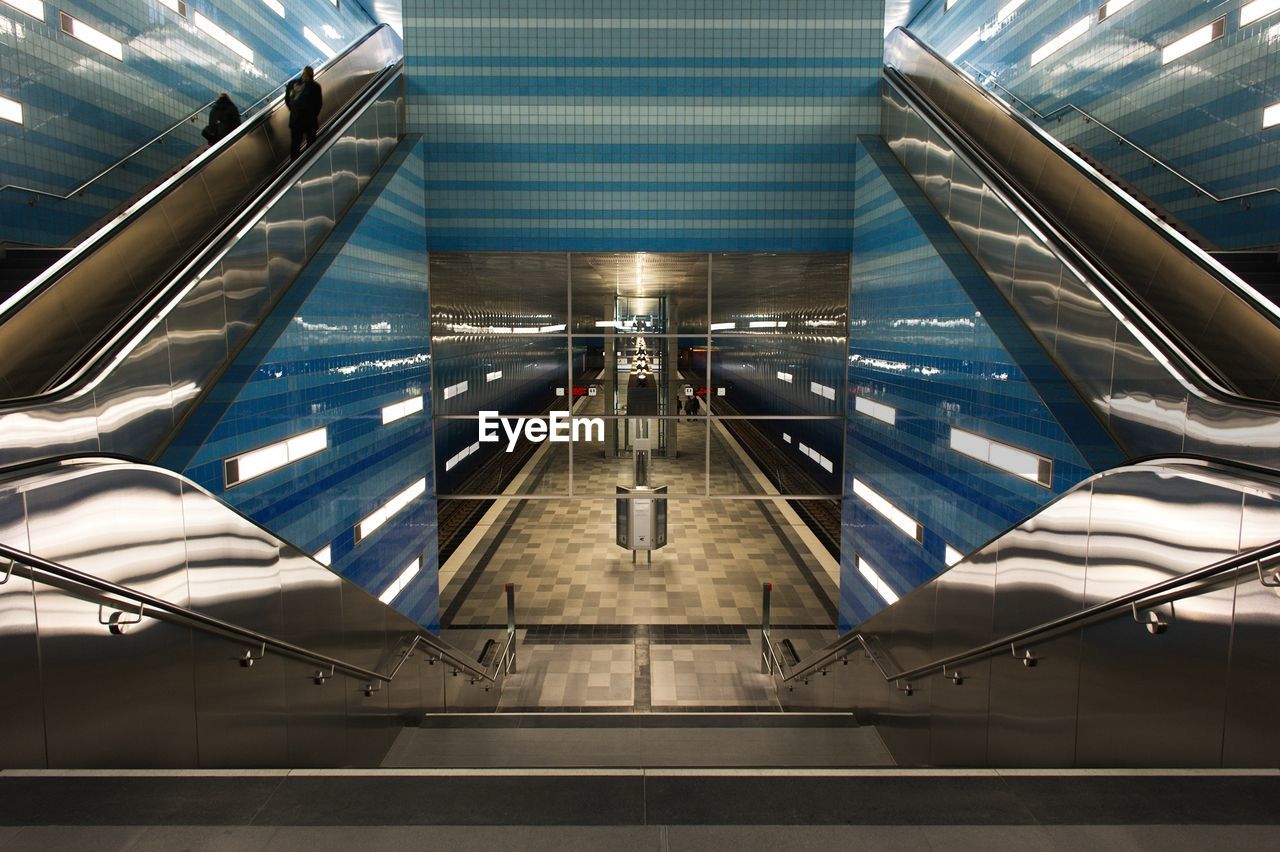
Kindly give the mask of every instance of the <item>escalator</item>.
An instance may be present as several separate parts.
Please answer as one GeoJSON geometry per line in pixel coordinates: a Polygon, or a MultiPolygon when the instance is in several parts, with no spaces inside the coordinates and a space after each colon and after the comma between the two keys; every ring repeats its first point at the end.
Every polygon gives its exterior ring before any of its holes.
{"type": "Polygon", "coordinates": [[[241,350],[405,134],[401,44],[391,29],[381,25],[316,71],[325,93],[321,135],[296,162],[289,159],[288,111],[282,97],[129,208],[0,305],[0,464],[7,465],[72,454],[105,452],[156,460],[187,416],[241,350]]]}
{"type": "Polygon", "coordinates": [[[1128,460],[1084,481],[822,649],[800,658],[782,635],[765,630],[761,664],[775,675],[780,702],[790,710],[847,710],[878,729],[899,764],[941,766],[1097,766],[1273,767],[1280,758],[1280,733],[1271,722],[1280,641],[1280,308],[1254,287],[902,29],[887,38],[881,122],[886,147],[876,165],[908,175],[898,186],[925,196],[1032,339],[1128,460]]]}
{"type": "Polygon", "coordinates": [[[1100,173],[900,28],[887,37],[882,107],[883,133],[889,148],[993,283],[1018,317],[1129,459],[1177,452],[1273,468],[1280,455],[1280,307],[1105,179],[1100,173]]]}

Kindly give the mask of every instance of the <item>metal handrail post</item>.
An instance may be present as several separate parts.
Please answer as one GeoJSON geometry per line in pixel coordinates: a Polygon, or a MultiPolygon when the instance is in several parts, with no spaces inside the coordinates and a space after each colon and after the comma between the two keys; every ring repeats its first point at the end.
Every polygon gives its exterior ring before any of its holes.
{"type": "Polygon", "coordinates": [[[508,582],[504,586],[507,610],[507,642],[509,649],[509,656],[505,670],[508,675],[517,672],[516,659],[516,646],[515,639],[516,627],[515,604],[515,584],[508,582]]]}
{"type": "Polygon", "coordinates": [[[770,650],[771,650],[770,638],[771,628],[771,602],[772,582],[765,582],[762,586],[761,668],[762,673],[773,674],[770,650]]]}

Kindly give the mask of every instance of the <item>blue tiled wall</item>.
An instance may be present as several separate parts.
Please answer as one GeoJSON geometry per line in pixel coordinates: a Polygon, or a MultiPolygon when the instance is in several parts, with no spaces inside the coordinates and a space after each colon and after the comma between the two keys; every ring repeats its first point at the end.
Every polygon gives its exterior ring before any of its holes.
{"type": "Polygon", "coordinates": [[[432,389],[424,212],[421,189],[425,163],[422,140],[412,137],[403,142],[274,313],[273,322],[261,330],[190,423],[165,460],[260,523],[311,553],[331,545],[333,569],[377,595],[419,554],[424,568],[394,603],[395,607],[428,627],[438,627],[438,562],[431,412],[432,389]],[[224,486],[223,459],[320,426],[328,427],[329,446],[325,451],[229,489],[224,486]],[[354,540],[354,526],[394,494],[424,476],[428,491],[358,545],[354,540]],[[381,407],[421,393],[425,410],[383,426],[381,407]]]}
{"type": "Polygon", "coordinates": [[[879,139],[865,138],[859,143],[856,217],[850,306],[849,390],[842,539],[841,624],[848,628],[885,605],[858,573],[855,560],[860,554],[900,595],[944,570],[947,544],[967,554],[1093,472],[1120,461],[1096,421],[1009,312],[991,284],[879,139]],[[949,450],[952,425],[1053,459],[1052,487],[1046,488],[949,450]],[[923,525],[923,544],[918,544],[851,492],[855,476],[923,525]],[[855,394],[896,408],[896,424],[891,426],[855,411],[855,394]]]}
{"type": "Polygon", "coordinates": [[[946,11],[945,0],[934,0],[911,21],[910,29],[944,55],[952,55],[971,33],[981,30],[985,36],[954,59],[1007,100],[1020,99],[1045,118],[1039,122],[1066,143],[1078,145],[1223,249],[1280,245],[1280,193],[1265,191],[1280,186],[1280,126],[1263,129],[1263,109],[1280,102],[1280,64],[1275,61],[1280,12],[1241,27],[1239,9],[1247,0],[1137,0],[1100,23],[1095,16],[1101,0],[1055,0],[1025,3],[1001,24],[995,19],[1008,0],[962,0],[946,11]],[[1225,14],[1225,36],[1169,64],[1162,64],[1161,48],[1225,14]],[[1033,67],[1030,54],[1075,22],[1092,14],[1088,32],[1033,67]],[[1154,164],[1143,150],[1169,165],[1177,174],[1154,164]],[[1099,124],[1103,122],[1134,145],[1123,143],[1099,124]],[[1090,114],[1096,121],[1087,121],[1072,105],[1090,114]]]}
{"type": "Polygon", "coordinates": [[[878,128],[883,0],[744,0],[697,3],[669,0],[409,0],[404,5],[410,127],[428,139],[429,248],[436,250],[846,251],[852,221],[853,137],[878,128]]]}
{"type": "MultiPolygon", "coordinates": [[[[336,6],[326,0],[280,0],[286,13],[283,19],[261,0],[190,0],[185,18],[156,0],[56,0],[44,3],[44,22],[0,3],[0,95],[22,104],[25,122],[20,125],[0,119],[0,186],[10,184],[64,195],[225,91],[244,109],[308,64],[323,59],[322,52],[303,37],[304,26],[332,48],[339,50],[374,26],[360,3],[347,0],[336,6]],[[118,60],[59,31],[60,9],[123,43],[123,60],[118,60]],[[252,63],[213,40],[193,24],[199,12],[253,50],[252,63]]],[[[116,169],[81,195],[63,202],[10,188],[0,192],[0,239],[60,246],[204,143],[199,133],[208,116],[203,114],[121,169],[116,169]]]]}

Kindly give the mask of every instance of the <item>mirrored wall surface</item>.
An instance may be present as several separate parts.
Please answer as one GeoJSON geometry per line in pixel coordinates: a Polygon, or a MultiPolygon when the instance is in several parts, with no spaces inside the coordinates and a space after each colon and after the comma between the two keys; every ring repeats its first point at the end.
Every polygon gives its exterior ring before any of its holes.
{"type": "Polygon", "coordinates": [[[468,501],[502,496],[614,498],[619,487],[664,487],[672,499],[831,498],[840,496],[846,387],[849,257],[843,255],[591,253],[435,253],[430,258],[435,436],[439,497],[468,501]]]}

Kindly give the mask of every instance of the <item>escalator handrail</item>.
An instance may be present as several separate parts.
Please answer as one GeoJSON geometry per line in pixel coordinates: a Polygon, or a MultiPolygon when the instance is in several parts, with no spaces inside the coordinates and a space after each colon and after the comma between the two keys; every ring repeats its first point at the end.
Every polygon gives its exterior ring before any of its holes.
{"type": "MultiPolygon", "coordinates": [[[[311,146],[295,161],[276,171],[266,183],[258,186],[253,194],[253,201],[223,223],[202,242],[201,248],[165,276],[168,283],[158,287],[114,330],[100,339],[92,354],[81,357],[60,374],[47,390],[29,396],[0,400],[0,412],[30,407],[34,404],[46,403],[90,389],[109,372],[111,366],[144,339],[150,328],[174,308],[189,289],[198,284],[204,274],[218,262],[230,247],[230,242],[254,223],[289,190],[317,155],[328,150],[360,116],[365,108],[394,83],[403,65],[401,58],[369,79],[365,86],[348,100],[340,111],[330,117],[315,145],[311,146]]],[[[381,25],[350,49],[356,48],[386,26],[381,25]]],[[[140,210],[132,210],[106,228],[112,228],[140,210]]],[[[272,114],[274,110],[264,110],[257,118],[262,119],[272,114]]],[[[157,193],[181,177],[177,176],[158,189],[157,193]]],[[[153,203],[161,197],[154,194],[149,199],[153,203]]],[[[246,124],[234,132],[246,132],[246,124]]]]}
{"type": "Polygon", "coordinates": [[[1013,108],[920,40],[908,30],[898,26],[890,36],[901,35],[912,42],[914,47],[927,53],[952,72],[964,86],[980,96],[1018,126],[1035,136],[1099,189],[1161,232],[1184,253],[1222,283],[1250,301],[1257,310],[1269,315],[1274,322],[1280,322],[1280,307],[1264,297],[1254,288],[1217,260],[1207,251],[1194,243],[1117,186],[1050,133],[1013,108]]]}
{"type": "MultiPolygon", "coordinates": [[[[174,187],[191,177],[230,146],[231,141],[248,133],[283,105],[284,94],[275,95],[291,81],[284,81],[262,100],[272,99],[267,107],[243,122],[216,145],[208,148],[148,192],[68,252],[66,256],[9,297],[0,306],[0,319],[41,291],[81,259],[100,247],[117,229],[125,226],[159,201],[174,187]]],[[[388,24],[381,24],[318,67],[317,76],[355,51],[385,28],[389,30],[388,24]]]]}
{"type": "Polygon", "coordinates": [[[885,80],[910,103],[928,125],[951,143],[954,154],[980,175],[992,192],[1047,244],[1058,249],[1060,261],[1074,272],[1112,316],[1124,325],[1168,366],[1171,356],[1180,364],[1171,372],[1185,388],[1198,394],[1209,392],[1217,397],[1275,408],[1271,401],[1246,397],[1208,363],[1194,353],[1194,349],[1154,322],[1148,313],[1142,310],[1129,295],[1112,283],[1110,275],[1102,271],[1076,244],[1075,239],[1034,206],[1023,200],[1022,194],[1003,177],[1002,170],[982,154],[979,146],[960,142],[961,132],[952,128],[944,129],[946,122],[929,100],[918,92],[908,80],[894,70],[885,68],[885,80]]]}
{"type": "MultiPolygon", "coordinates": [[[[192,121],[217,103],[216,98],[186,115],[169,127],[124,155],[80,184],[64,193],[56,192],[19,184],[8,184],[0,185],[0,192],[9,191],[18,191],[58,200],[66,200],[83,192],[110,173],[134,159],[139,154],[166,138],[171,133],[192,121]]],[[[267,93],[241,111],[242,118],[258,115],[257,109],[282,91],[289,81],[287,81],[274,87],[267,93]]],[[[326,67],[327,61],[319,67],[326,67]]]]}
{"type": "MultiPolygon", "coordinates": [[[[933,130],[953,145],[953,153],[983,177],[989,188],[1043,240],[1069,256],[1058,258],[1080,278],[1114,317],[1128,328],[1166,366],[1180,383],[1193,393],[1230,404],[1244,404],[1270,410],[1280,409],[1280,402],[1243,393],[1175,329],[1158,322],[1106,273],[1066,227],[1059,225],[1053,215],[1032,202],[977,143],[951,122],[925,93],[898,69],[886,64],[884,80],[908,100],[933,130]]],[[[1169,237],[1169,242],[1209,275],[1273,323],[1280,323],[1280,309],[1204,252],[1121,191],[1054,139],[904,30],[898,30],[914,49],[921,50],[947,69],[970,90],[1017,125],[1047,145],[1080,173],[1083,180],[1169,237]]]]}
{"type": "MultiPolygon", "coordinates": [[[[495,675],[469,661],[463,653],[429,632],[421,631],[401,638],[410,640],[392,670],[386,673],[375,671],[212,616],[43,558],[0,542],[0,556],[10,562],[5,578],[0,583],[6,583],[18,565],[24,566],[23,573],[36,582],[36,574],[56,580],[55,585],[73,593],[87,590],[127,601],[138,608],[127,613],[140,617],[161,615],[180,621],[209,634],[243,641],[251,646],[241,660],[250,662],[259,658],[253,655],[254,648],[261,654],[268,650],[328,667],[330,673],[339,672],[368,681],[367,687],[375,691],[383,684],[392,682],[405,661],[419,644],[425,646],[447,663],[477,679],[496,683],[495,675]]],[[[113,632],[121,629],[131,621],[113,622],[113,632]]]]}
{"type": "MultiPolygon", "coordinates": [[[[946,670],[968,661],[1008,651],[1034,665],[1035,656],[1019,656],[1020,651],[1029,654],[1028,647],[1072,627],[1116,615],[1122,610],[1132,610],[1136,621],[1140,604],[1169,602],[1199,594],[1205,581],[1220,581],[1230,574],[1242,574],[1256,569],[1260,582],[1264,582],[1264,562],[1271,569],[1280,558],[1280,540],[1227,557],[1196,570],[1163,580],[1085,608],[919,666],[894,672],[887,671],[872,646],[878,637],[857,630],[847,633],[790,669],[782,679],[784,683],[803,680],[848,656],[861,647],[881,672],[886,682],[908,682],[923,675],[946,670]]],[[[968,563],[967,557],[951,569],[968,563]]]]}

